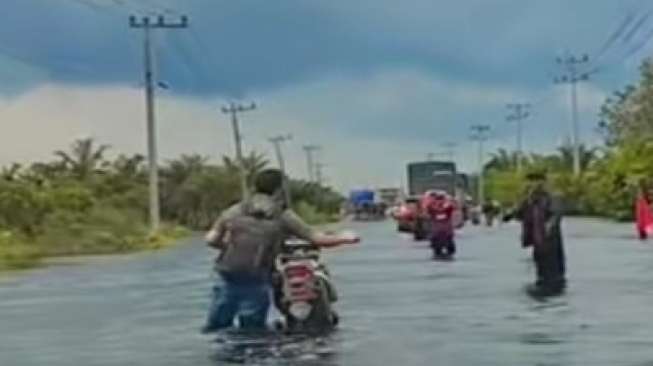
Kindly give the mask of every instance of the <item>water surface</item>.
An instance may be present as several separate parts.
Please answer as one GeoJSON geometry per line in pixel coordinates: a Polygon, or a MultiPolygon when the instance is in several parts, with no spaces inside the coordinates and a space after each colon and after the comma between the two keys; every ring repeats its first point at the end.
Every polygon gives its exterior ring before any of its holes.
{"type": "MultiPolygon", "coordinates": [[[[269,364],[366,366],[385,365],[421,366],[426,365],[570,366],[577,365],[636,366],[653,365],[653,246],[635,241],[632,226],[572,218],[565,223],[570,283],[568,295],[544,303],[525,296],[523,286],[533,278],[528,252],[519,248],[517,226],[512,224],[494,228],[472,227],[464,229],[459,236],[459,257],[455,262],[432,262],[423,244],[417,244],[395,233],[392,222],[353,224],[365,241],[357,247],[337,249],[325,255],[340,291],[341,329],[328,346],[331,355],[315,361],[314,349],[297,352],[287,359],[267,359],[269,364]]],[[[148,366],[203,366],[226,365],[215,358],[218,346],[198,333],[208,304],[210,253],[199,240],[191,239],[185,244],[168,251],[89,262],[83,265],[35,270],[0,277],[0,353],[2,366],[105,366],[113,365],[148,366]]]]}

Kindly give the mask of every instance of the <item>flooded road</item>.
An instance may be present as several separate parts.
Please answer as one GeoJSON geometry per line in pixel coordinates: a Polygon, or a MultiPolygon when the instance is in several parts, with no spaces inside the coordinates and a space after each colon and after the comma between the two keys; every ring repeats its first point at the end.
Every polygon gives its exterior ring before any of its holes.
{"type": "MultiPolygon", "coordinates": [[[[354,248],[337,249],[325,255],[342,297],[338,307],[343,324],[334,341],[332,358],[320,362],[296,360],[288,364],[359,366],[390,365],[420,366],[425,365],[570,366],[574,365],[653,366],[653,243],[644,246],[634,239],[632,226],[569,218],[564,226],[567,243],[570,287],[567,296],[540,303],[524,295],[523,286],[533,278],[527,251],[520,250],[516,224],[492,228],[468,227],[459,234],[459,260],[450,263],[432,262],[423,244],[416,244],[396,234],[392,222],[353,225],[365,242],[354,248]]],[[[2,366],[94,366],[107,365],[154,366],[209,366],[226,364],[212,359],[216,346],[198,333],[208,306],[210,254],[198,240],[166,252],[90,262],[81,266],[53,268],[0,277],[0,353],[2,366]]]]}

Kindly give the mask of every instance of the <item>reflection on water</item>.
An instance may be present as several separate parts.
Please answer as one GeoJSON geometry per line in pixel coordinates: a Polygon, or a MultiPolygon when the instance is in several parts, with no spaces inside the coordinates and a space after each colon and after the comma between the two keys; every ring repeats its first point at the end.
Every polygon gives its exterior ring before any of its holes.
{"type": "Polygon", "coordinates": [[[2,366],[107,366],[112,365],[155,366],[206,366],[240,364],[372,366],[382,364],[411,365],[565,365],[652,365],[653,321],[650,310],[653,305],[653,291],[649,291],[653,275],[653,247],[627,238],[632,226],[577,219],[566,222],[570,285],[565,296],[543,299],[528,297],[522,286],[533,278],[528,252],[521,249],[517,240],[517,224],[492,228],[470,227],[459,238],[460,255],[455,262],[431,262],[427,250],[396,234],[391,222],[356,225],[366,242],[360,246],[324,253],[343,297],[338,305],[343,327],[327,340],[292,339],[273,336],[260,344],[243,347],[234,341],[216,342],[198,334],[208,305],[211,254],[198,240],[166,252],[87,262],[81,266],[65,266],[0,277],[0,353],[2,366]]]}

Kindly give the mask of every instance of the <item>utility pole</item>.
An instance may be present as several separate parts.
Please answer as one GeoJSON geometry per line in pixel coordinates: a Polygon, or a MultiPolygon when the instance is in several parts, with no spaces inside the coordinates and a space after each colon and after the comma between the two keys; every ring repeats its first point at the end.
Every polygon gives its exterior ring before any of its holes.
{"type": "Polygon", "coordinates": [[[484,154],[484,143],[488,138],[487,134],[490,129],[490,125],[473,125],[471,128],[474,133],[471,138],[473,140],[478,142],[478,178],[477,195],[478,203],[482,205],[485,201],[484,193],[484,162],[485,158],[484,154]]]}
{"type": "Polygon", "coordinates": [[[248,177],[248,172],[245,163],[242,145],[242,136],[239,123],[238,114],[244,112],[256,110],[256,104],[252,103],[248,105],[237,104],[231,101],[228,106],[222,107],[222,112],[231,116],[231,120],[233,135],[236,157],[239,166],[241,185],[241,193],[244,200],[249,196],[248,177]]]}
{"type": "Polygon", "coordinates": [[[284,176],[283,184],[284,196],[287,205],[290,207],[292,203],[289,184],[289,179],[287,175],[283,153],[281,145],[285,142],[293,139],[291,133],[286,135],[280,135],[269,138],[268,140],[273,144],[275,151],[279,167],[284,176]]]}
{"type": "Polygon", "coordinates": [[[188,16],[182,16],[175,22],[170,22],[162,15],[155,17],[146,16],[140,17],[133,15],[129,17],[129,27],[143,30],[143,45],[144,55],[143,59],[144,75],[146,110],[146,127],[149,173],[149,205],[150,227],[153,232],[159,229],[160,223],[160,204],[158,170],[158,151],[156,137],[155,98],[155,56],[154,47],[152,39],[152,31],[156,29],[180,29],[188,27],[188,16]]]}
{"type": "Polygon", "coordinates": [[[522,172],[523,154],[522,125],[523,120],[530,116],[531,104],[527,103],[508,103],[507,107],[512,113],[507,116],[506,120],[510,122],[515,122],[516,126],[516,162],[515,160],[516,167],[516,171],[520,173],[522,172]]]}
{"type": "Polygon", "coordinates": [[[321,162],[315,162],[315,182],[317,183],[316,198],[315,196],[316,204],[318,210],[323,207],[323,203],[322,186],[324,182],[323,169],[325,166],[325,164],[321,162]]]}
{"type": "Polygon", "coordinates": [[[306,155],[308,178],[311,183],[315,182],[315,167],[314,154],[320,147],[314,144],[304,145],[303,148],[306,155]]]}
{"type": "Polygon", "coordinates": [[[554,83],[559,84],[570,84],[571,115],[574,165],[573,166],[575,175],[579,175],[581,172],[580,152],[581,154],[580,130],[578,112],[577,83],[589,80],[590,76],[598,71],[597,69],[587,70],[581,67],[588,65],[590,60],[587,54],[578,57],[567,54],[565,56],[556,58],[557,63],[562,66],[564,70],[561,76],[554,78],[554,83]]]}
{"type": "Polygon", "coordinates": [[[324,183],[323,168],[327,165],[321,162],[318,162],[314,164],[315,166],[315,181],[318,185],[322,185],[323,181],[324,183]]]}

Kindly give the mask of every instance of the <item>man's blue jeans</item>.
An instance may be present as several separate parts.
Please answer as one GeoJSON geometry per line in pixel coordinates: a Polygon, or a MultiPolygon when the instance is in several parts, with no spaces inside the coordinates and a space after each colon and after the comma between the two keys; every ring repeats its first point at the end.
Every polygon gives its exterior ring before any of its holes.
{"type": "Polygon", "coordinates": [[[267,317],[271,302],[270,297],[271,289],[270,280],[266,277],[257,277],[220,274],[223,283],[213,285],[212,302],[206,326],[202,330],[206,333],[214,332],[232,327],[236,317],[238,317],[240,329],[254,331],[265,330],[267,317]]]}

